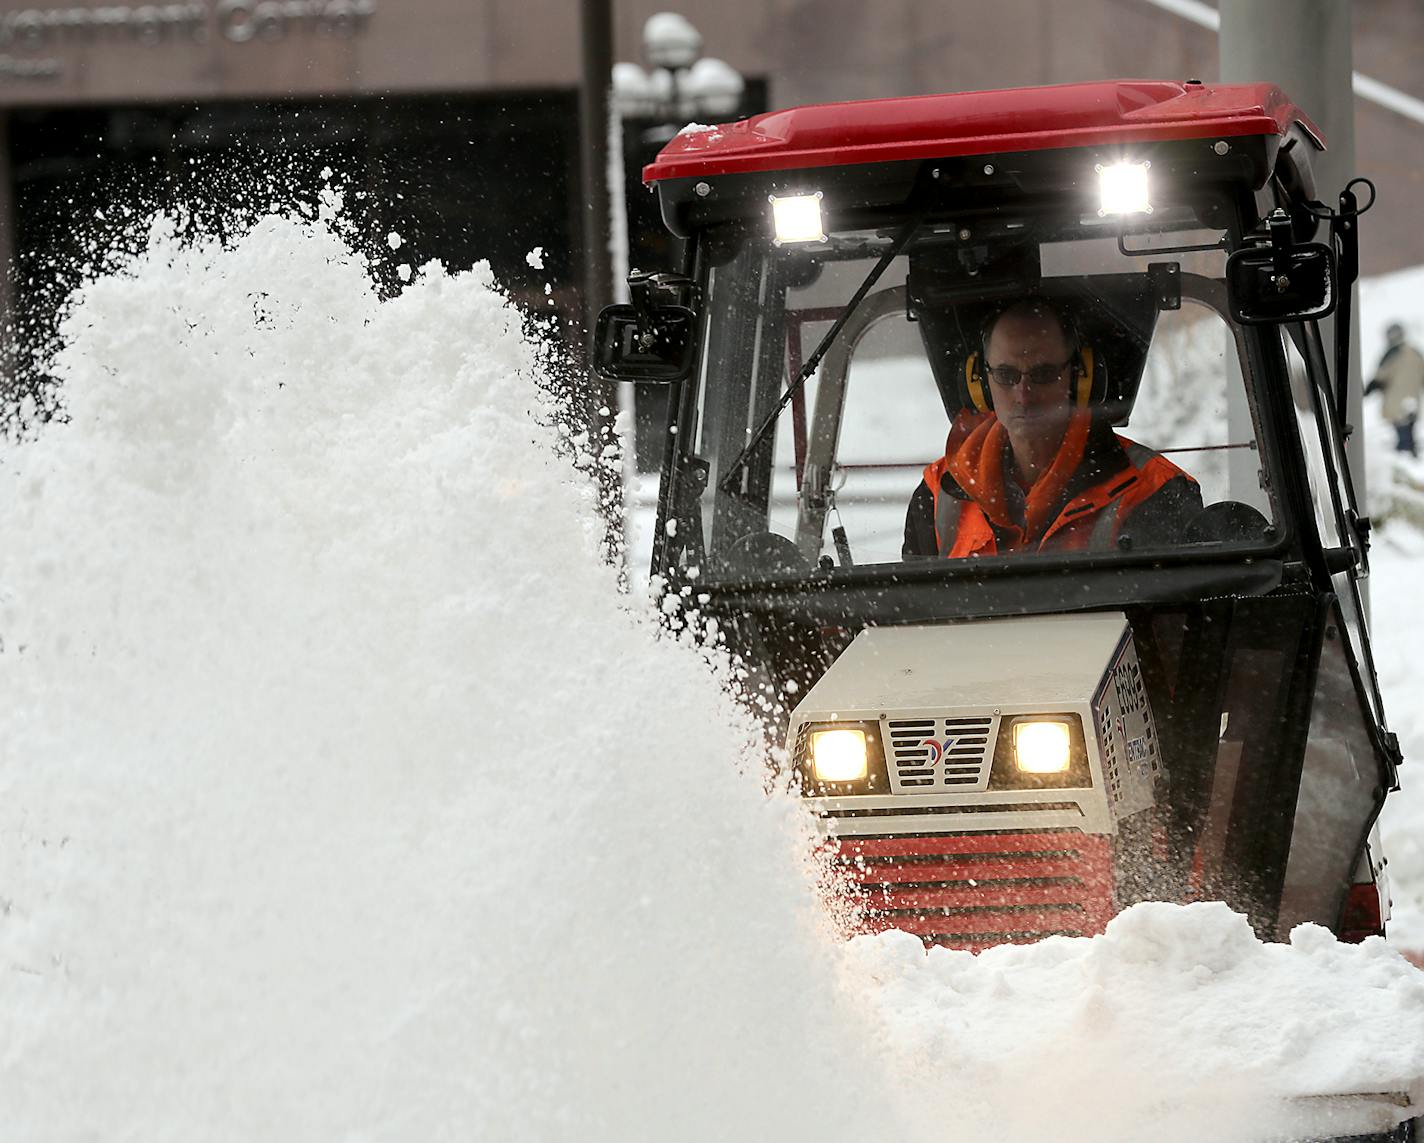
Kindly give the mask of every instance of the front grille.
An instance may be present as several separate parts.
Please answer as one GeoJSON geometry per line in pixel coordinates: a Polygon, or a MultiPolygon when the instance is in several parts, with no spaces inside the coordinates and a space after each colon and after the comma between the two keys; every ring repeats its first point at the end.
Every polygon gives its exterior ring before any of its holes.
{"type": "Polygon", "coordinates": [[[999,717],[986,715],[969,717],[933,717],[890,719],[885,722],[892,789],[896,792],[931,792],[937,790],[982,790],[987,788],[999,717]]]}
{"type": "Polygon", "coordinates": [[[1052,935],[1087,936],[1102,932],[1115,910],[1111,839],[1072,831],[1034,832],[844,838],[828,842],[841,887],[846,890],[859,916],[856,932],[871,933],[895,929],[914,933],[927,943],[974,951],[1000,944],[1033,942],[1052,935]]]}

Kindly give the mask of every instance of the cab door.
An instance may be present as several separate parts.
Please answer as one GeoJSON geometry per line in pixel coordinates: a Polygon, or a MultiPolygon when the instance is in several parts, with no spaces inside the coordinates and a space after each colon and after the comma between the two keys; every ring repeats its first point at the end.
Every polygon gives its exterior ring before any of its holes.
{"type": "Polygon", "coordinates": [[[1295,824],[1282,895],[1279,929],[1283,933],[1300,920],[1342,912],[1356,869],[1365,867],[1367,837],[1381,809],[1386,791],[1397,788],[1398,740],[1388,731],[1373,662],[1363,586],[1368,573],[1368,523],[1362,516],[1345,454],[1343,435],[1332,399],[1327,360],[1318,326],[1310,323],[1285,327],[1282,334],[1319,548],[1310,560],[1317,587],[1326,593],[1327,613],[1315,682],[1295,824]],[[1340,862],[1346,853],[1352,858],[1347,872],[1340,862]]]}

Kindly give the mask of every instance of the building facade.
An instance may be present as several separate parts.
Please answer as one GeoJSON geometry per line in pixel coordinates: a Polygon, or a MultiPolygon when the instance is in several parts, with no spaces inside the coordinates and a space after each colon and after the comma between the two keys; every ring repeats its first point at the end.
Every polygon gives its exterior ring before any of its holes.
{"type": "MultiPolygon", "coordinates": [[[[61,288],[68,257],[94,238],[85,232],[105,203],[218,205],[239,189],[272,185],[309,195],[328,167],[347,188],[352,217],[373,237],[394,229],[405,239],[400,260],[417,264],[433,257],[456,269],[486,257],[509,290],[545,301],[546,281],[561,312],[577,315],[581,229],[578,140],[579,14],[576,0],[204,0],[143,4],[68,0],[4,0],[0,5],[0,262],[13,267],[11,304],[22,314],[29,299],[61,288]],[[535,276],[524,257],[536,245],[545,249],[545,267],[535,276]]],[[[721,0],[681,6],[704,35],[704,49],[749,77],[756,100],[773,106],[1120,77],[1217,78],[1217,34],[1154,0],[795,0],[721,0]]],[[[1380,185],[1381,199],[1364,230],[1362,271],[1370,275],[1424,263],[1418,207],[1424,204],[1420,122],[1361,98],[1356,105],[1357,167],[1380,185]]],[[[1355,0],[1355,69],[1416,98],[1424,98],[1424,8],[1414,0],[1355,0]]],[[[667,0],[614,0],[614,60],[639,60],[642,26],[667,0]]]]}

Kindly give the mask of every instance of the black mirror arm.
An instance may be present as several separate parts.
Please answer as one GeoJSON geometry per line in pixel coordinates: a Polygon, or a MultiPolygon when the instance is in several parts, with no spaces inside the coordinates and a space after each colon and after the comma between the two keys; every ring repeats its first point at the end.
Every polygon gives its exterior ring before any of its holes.
{"type": "Polygon", "coordinates": [[[634,310],[641,343],[644,349],[653,345],[656,339],[653,317],[654,309],[661,304],[672,304],[695,308],[694,286],[690,278],[678,273],[632,270],[626,278],[629,294],[629,301],[634,310]]]}
{"type": "Polygon", "coordinates": [[[633,270],[627,277],[627,283],[630,303],[633,307],[637,324],[640,347],[645,349],[653,343],[655,336],[652,324],[652,305],[650,297],[651,275],[643,271],[633,270]]]}
{"type": "Polygon", "coordinates": [[[655,339],[652,317],[653,302],[651,296],[653,284],[651,273],[635,270],[627,276],[630,303],[634,310],[641,347],[645,349],[651,346],[655,339]]]}
{"type": "Polygon", "coordinates": [[[1288,283],[1291,269],[1290,256],[1293,245],[1293,232],[1290,217],[1284,210],[1277,208],[1267,219],[1274,274],[1279,278],[1285,278],[1288,283]]]}
{"type": "Polygon", "coordinates": [[[1331,239],[1336,255],[1336,274],[1335,289],[1338,313],[1335,329],[1335,399],[1337,419],[1342,428],[1348,424],[1348,393],[1353,287],[1358,277],[1358,219],[1374,205],[1377,195],[1373,182],[1364,176],[1349,180],[1339,197],[1338,210],[1334,211],[1320,202],[1310,201],[1303,204],[1305,210],[1318,219],[1329,219],[1331,239]],[[1361,207],[1353,188],[1357,183],[1369,188],[1369,198],[1361,207]]]}
{"type": "Polygon", "coordinates": [[[1353,285],[1358,277],[1358,253],[1359,245],[1357,220],[1360,213],[1357,197],[1348,185],[1340,194],[1338,211],[1330,223],[1337,250],[1337,293],[1339,298],[1335,332],[1337,418],[1341,427],[1349,423],[1348,405],[1353,285]]]}

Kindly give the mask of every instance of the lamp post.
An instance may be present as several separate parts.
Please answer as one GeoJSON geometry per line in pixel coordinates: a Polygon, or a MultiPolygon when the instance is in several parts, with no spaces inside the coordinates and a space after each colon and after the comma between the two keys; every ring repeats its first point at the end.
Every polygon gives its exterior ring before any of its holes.
{"type": "MultiPolygon", "coordinates": [[[[726,62],[702,55],[703,37],[685,17],[667,12],[652,15],[645,23],[642,36],[642,53],[647,69],[629,61],[612,65],[609,184],[614,254],[615,291],[626,291],[625,277],[629,269],[627,231],[629,219],[627,185],[638,183],[638,171],[687,123],[705,118],[725,121],[740,112],[746,84],[742,76],[726,62]],[[631,172],[625,168],[629,158],[636,164],[631,172]]],[[[639,239],[646,239],[656,230],[656,226],[639,226],[639,239]]],[[[658,221],[646,211],[632,211],[637,221],[658,221]]]]}
{"type": "MultiPolygon", "coordinates": [[[[674,239],[664,231],[653,200],[641,190],[640,169],[689,122],[725,122],[741,113],[746,81],[727,62],[702,55],[704,41],[699,31],[681,14],[666,12],[654,14],[643,24],[642,55],[645,66],[623,61],[612,66],[608,179],[614,296],[627,302],[626,278],[630,268],[676,269],[681,258],[674,239]]],[[[636,468],[644,472],[655,469],[660,459],[667,388],[641,385],[633,396],[636,468]]]]}
{"type": "MultiPolygon", "coordinates": [[[[590,336],[601,308],[609,302],[611,272],[607,226],[609,222],[608,185],[604,172],[608,164],[606,123],[609,118],[608,77],[612,53],[612,23],[611,0],[584,0],[580,7],[581,82],[580,87],[580,174],[585,198],[583,302],[585,329],[590,336]]],[[[605,520],[605,549],[611,558],[622,558],[623,485],[600,460],[604,442],[614,439],[618,399],[617,387],[585,368],[582,389],[570,395],[570,411],[587,434],[591,468],[598,485],[599,505],[605,520]]]]}
{"type": "Polygon", "coordinates": [[[697,29],[682,15],[664,12],[651,16],[643,26],[642,47],[647,70],[633,63],[618,63],[613,70],[614,105],[622,118],[658,120],[658,125],[670,130],[663,143],[685,122],[704,116],[726,120],[738,111],[746,84],[740,74],[723,60],[702,56],[703,40],[697,29]]]}

